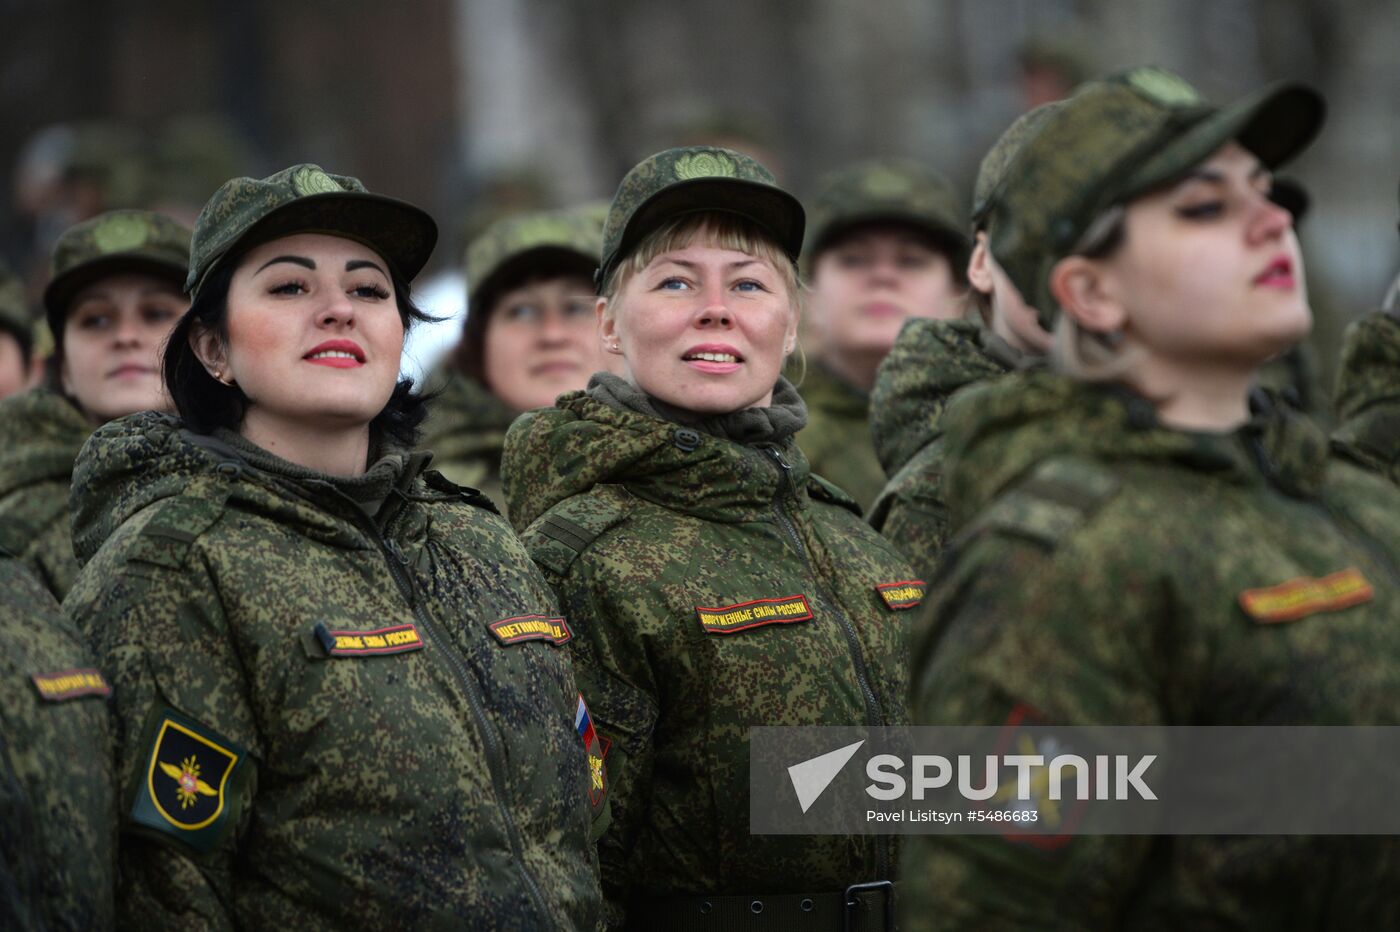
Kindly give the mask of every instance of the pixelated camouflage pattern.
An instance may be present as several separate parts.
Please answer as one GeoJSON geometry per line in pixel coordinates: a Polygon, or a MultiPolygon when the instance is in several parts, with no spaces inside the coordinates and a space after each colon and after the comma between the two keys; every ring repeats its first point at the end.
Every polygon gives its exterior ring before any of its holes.
{"type": "Polygon", "coordinates": [[[1332,436],[1333,443],[1341,453],[1396,483],[1400,483],[1400,322],[1392,312],[1375,312],[1349,325],[1345,333],[1340,359],[1335,392],[1338,426],[1332,436]]]}
{"type": "Polygon", "coordinates": [[[1021,115],[1011,125],[997,140],[982,159],[975,181],[971,210],[972,224],[980,226],[990,210],[994,200],[1007,176],[1008,169],[1027,140],[1033,137],[1045,123],[1062,105],[1063,101],[1055,101],[1037,107],[1021,115]]]}
{"type": "Polygon", "coordinates": [[[444,372],[433,379],[439,393],[430,404],[429,416],[424,425],[422,447],[433,454],[431,465],[456,484],[476,489],[487,495],[505,515],[506,505],[501,483],[501,458],[507,430],[517,414],[477,381],[457,372],[444,372]]]}
{"type": "Polygon", "coordinates": [[[161,214],[144,210],[117,210],[107,212],[69,228],[57,240],[51,253],[51,279],[44,293],[44,302],[50,326],[60,334],[69,303],[76,291],[97,278],[123,271],[143,271],[168,277],[177,282],[183,277],[189,259],[191,230],[178,222],[161,214]]]}
{"type": "Polygon", "coordinates": [[[0,547],[16,555],[59,601],[70,589],[79,568],[73,549],[69,516],[69,492],[75,460],[93,427],[77,408],[63,396],[46,388],[36,388],[0,401],[0,547]]]}
{"type": "MultiPolygon", "coordinates": [[[[913,713],[919,723],[1001,725],[1019,705],[1051,725],[1133,724],[1189,725],[1400,724],[1400,568],[1400,493],[1383,480],[1342,461],[1328,460],[1325,437],[1286,407],[1264,405],[1240,431],[1224,434],[1188,433],[1162,427],[1149,404],[1124,390],[1075,382],[1041,371],[1010,374],[956,395],[947,409],[947,487],[957,538],[929,597],[929,614],[915,627],[913,713]],[[1257,624],[1238,605],[1241,591],[1356,568],[1375,590],[1371,601],[1282,623],[1257,624]]],[[[1051,851],[989,836],[909,839],[904,865],[903,928],[907,930],[1013,928],[1391,928],[1400,920],[1400,899],[1391,880],[1400,861],[1395,840],[1276,837],[1074,837],[1051,851]]]]}
{"type": "Polygon", "coordinates": [[[619,922],[630,899],[677,894],[795,893],[843,890],[851,882],[887,877],[889,842],[870,837],[785,837],[750,835],[747,730],[755,725],[826,725],[905,721],[907,612],[891,611],[876,593],[877,584],[908,579],[908,563],[858,519],[853,501],[810,476],[806,459],[791,440],[743,445],[605,403],[584,391],[561,395],[556,407],[526,413],[508,433],[504,463],[507,493],[516,524],[529,523],[522,536],[576,625],[570,654],[599,732],[607,740],[613,823],[600,842],[604,889],[613,922],[619,922]],[[696,609],[804,595],[815,617],[803,623],[770,624],[727,635],[706,634],[696,609]],[[873,694],[863,698],[862,676],[873,694]]]}
{"type": "Polygon", "coordinates": [[[1181,176],[1225,143],[1236,138],[1272,169],[1288,159],[1308,143],[1322,123],[1323,102],[1316,93],[1300,85],[1274,85],[1223,108],[1208,105],[1182,78],[1157,68],[1138,68],[1085,84],[1044,120],[1036,133],[1024,141],[1008,166],[1000,192],[987,215],[991,251],[1028,303],[1037,309],[1041,325],[1050,331],[1059,308],[1049,290],[1049,274],[1054,265],[1074,248],[1091,224],[1104,210],[1181,176]]]}
{"type": "Polygon", "coordinates": [[[405,202],[369,192],[357,178],[329,173],[314,164],[295,164],[261,180],[247,177],[234,178],[223,184],[203,207],[195,224],[185,289],[193,298],[218,261],[233,251],[281,236],[307,231],[330,233],[361,241],[391,262],[406,281],[411,281],[426,263],[437,240],[437,225],[423,210],[405,202]]]}
{"type": "Polygon", "coordinates": [[[799,390],[808,408],[808,422],[797,435],[798,443],[808,460],[811,472],[828,480],[855,499],[862,509],[868,508],[884,484],[885,476],[876,455],[871,435],[870,397],[818,362],[808,366],[799,390]]]}
{"type": "Polygon", "coordinates": [[[609,210],[603,232],[603,259],[596,279],[601,288],[614,266],[637,246],[647,234],[678,214],[702,210],[723,210],[747,216],[771,233],[778,244],[796,262],[802,249],[804,212],[798,200],[778,186],[772,173],[749,155],[723,148],[701,146],[668,149],[653,155],[632,168],[622,179],[609,210]]]}
{"type": "Polygon", "coordinates": [[[31,677],[95,667],[91,656],[49,592],[19,562],[0,553],[0,928],[17,929],[87,930],[112,928],[117,823],[105,697],[95,694],[54,701],[42,700],[31,677]]]}
{"type": "Polygon", "coordinates": [[[0,259],[0,331],[8,331],[18,334],[30,334],[33,323],[33,319],[28,308],[23,283],[8,265],[0,259]]]}
{"type": "Polygon", "coordinates": [[[426,457],[388,446],[363,478],[333,480],[277,459],[228,432],[205,438],[185,431],[174,417],[143,412],[100,427],[76,465],[73,532],[84,569],[64,606],[94,645],[116,691],[117,772],[127,801],[144,775],[144,723],[165,705],[249,750],[247,778],[230,795],[227,829],[207,854],[195,855],[169,836],[125,824],[117,907],[123,923],[145,927],[374,928],[593,929],[601,913],[596,857],[591,844],[585,755],[573,725],[577,697],[566,653],[543,640],[504,646],[487,630],[494,621],[526,614],[556,615],[554,598],[505,521],[423,466],[426,457]],[[319,622],[331,630],[369,631],[409,623],[417,628],[424,649],[378,656],[329,657],[311,632],[319,622]],[[373,519],[358,501],[384,501],[373,519]]]}
{"type": "Polygon", "coordinates": [[[918,319],[906,323],[890,353],[881,364],[872,395],[871,422],[876,454],[889,480],[867,512],[867,521],[910,558],[920,579],[931,579],[950,534],[948,508],[944,490],[945,445],[943,435],[943,416],[950,397],[962,388],[1006,374],[1022,363],[1017,352],[986,328],[974,322],[918,319]]]}
{"type": "Polygon", "coordinates": [[[826,176],[811,200],[807,228],[806,260],[810,262],[815,254],[831,244],[844,230],[861,223],[892,220],[911,224],[927,230],[942,240],[952,241],[964,249],[968,248],[967,221],[960,195],[946,177],[929,166],[913,160],[870,160],[841,169],[826,176]]]}
{"type": "Polygon", "coordinates": [[[465,256],[465,272],[470,290],[476,295],[506,263],[537,250],[560,250],[576,253],[597,264],[601,254],[603,225],[609,206],[600,202],[559,210],[534,212],[506,217],[495,222],[469,244],[465,256]]]}

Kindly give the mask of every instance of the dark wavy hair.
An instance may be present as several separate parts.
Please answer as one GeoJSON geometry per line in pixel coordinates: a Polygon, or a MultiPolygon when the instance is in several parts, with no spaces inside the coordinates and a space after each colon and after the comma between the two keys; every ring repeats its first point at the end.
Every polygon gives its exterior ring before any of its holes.
{"type": "MultiPolygon", "coordinates": [[[[213,331],[222,342],[227,342],[228,292],[238,258],[226,258],[208,276],[186,315],[171,334],[164,351],[162,367],[166,386],[181,417],[189,428],[199,433],[210,433],[220,427],[237,431],[251,402],[238,385],[224,385],[209,374],[193,351],[189,338],[195,324],[213,331]]],[[[430,399],[414,391],[413,379],[400,379],[386,405],[371,421],[370,429],[411,447],[417,443],[430,399]]],[[[390,274],[398,310],[406,332],[414,323],[438,320],[417,307],[412,300],[409,285],[391,265],[390,274]]]]}

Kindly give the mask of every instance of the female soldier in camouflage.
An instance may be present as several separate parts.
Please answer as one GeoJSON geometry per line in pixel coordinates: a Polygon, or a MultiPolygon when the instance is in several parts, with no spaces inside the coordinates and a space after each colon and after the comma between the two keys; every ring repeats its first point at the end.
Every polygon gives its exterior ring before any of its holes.
{"type": "Polygon", "coordinates": [[[169,410],[169,398],[163,390],[160,371],[160,348],[189,304],[181,289],[188,257],[190,230],[167,217],[145,211],[112,211],[70,228],[56,242],[52,257],[52,277],[44,295],[47,321],[56,343],[46,385],[0,402],[0,542],[17,555],[60,600],[66,595],[79,568],[73,554],[68,505],[74,461],[93,428],[109,420],[143,410],[169,410]]]}
{"type": "Polygon", "coordinates": [[[904,721],[904,612],[922,597],[903,560],[861,521],[854,501],[812,474],[792,438],[806,420],[803,403],[779,371],[796,338],[800,297],[795,263],[802,239],[802,207],[752,158],[722,148],[669,149],[638,164],[623,180],[608,217],[597,301],[605,347],[624,361],[626,378],[600,372],[585,390],[517,420],[507,437],[503,474],[512,515],[575,625],[571,651],[581,686],[593,704],[613,787],[613,824],[599,844],[611,922],[637,929],[688,928],[691,920],[734,929],[760,909],[767,927],[841,929],[848,885],[875,881],[876,889],[858,897],[850,918],[881,927],[892,870],[888,838],[776,838],[749,834],[748,727],[758,725],[892,724],[904,721]]]}
{"type": "MultiPolygon", "coordinates": [[[[915,638],[913,715],[921,723],[1002,725],[1005,740],[1022,747],[1021,723],[1186,725],[1399,724],[1400,497],[1382,481],[1328,457],[1324,439],[1298,416],[1263,403],[1250,412],[1249,389],[1257,366],[1306,334],[1310,320],[1290,214],[1269,200],[1269,170],[1303,149],[1322,122],[1322,100],[1300,85],[1273,87],[1222,109],[1205,104],[1180,78],[1155,69],[1139,69],[1084,86],[1022,147],[993,211],[992,252],[1053,333],[1054,371],[1016,373],[956,396],[948,409],[948,489],[955,538],[934,588],[932,624],[915,638]]],[[[910,839],[904,928],[1382,928],[1400,922],[1393,841],[1346,846],[1315,838],[1075,836],[1045,808],[1041,834],[910,839]]]]}
{"type": "Polygon", "coordinates": [[[113,886],[116,864],[116,819],[106,700],[112,692],[106,678],[94,667],[87,648],[51,595],[20,562],[0,548],[0,927],[8,930],[55,929],[110,929],[113,924],[113,886]]]}
{"type": "Polygon", "coordinates": [[[868,522],[909,556],[919,577],[926,579],[934,572],[949,535],[943,473],[946,450],[943,434],[943,416],[950,397],[961,389],[1034,363],[1047,353],[1051,337],[992,255],[989,243],[989,214],[1015,153],[1060,104],[1051,102],[1023,115],[1002,135],[983,159],[975,182],[972,217],[973,248],[966,268],[977,318],[952,320],[916,319],[907,322],[880,368],[871,397],[871,425],[876,454],[890,479],[866,514],[868,522]]]}
{"type": "Polygon", "coordinates": [[[574,720],[581,709],[564,651],[568,628],[524,549],[488,502],[424,468],[429,455],[411,450],[421,404],[397,376],[405,329],[417,316],[407,285],[427,260],[436,237],[434,222],[416,207],[366,192],[357,180],[300,164],[262,180],[235,178],[216,192],[196,224],[187,283],[194,302],[171,338],[163,370],[182,419],[146,413],[99,429],[77,465],[75,543],[87,564],[66,604],[114,682],[123,843],[118,910],[126,925],[317,928],[593,928],[601,906],[589,822],[590,771],[574,720]]]}
{"type": "Polygon", "coordinates": [[[817,346],[799,387],[809,410],[809,422],[798,440],[814,471],[844,489],[867,509],[885,483],[885,475],[871,442],[870,394],[881,360],[888,354],[904,322],[913,318],[960,319],[966,312],[967,235],[958,196],[943,175],[917,162],[871,160],[829,175],[815,197],[805,258],[812,285],[808,331],[817,346]]]}
{"type": "Polygon", "coordinates": [[[531,213],[498,220],[468,246],[465,269],[470,286],[469,313],[453,370],[444,379],[425,427],[424,446],[434,453],[434,466],[452,481],[484,491],[499,507],[505,507],[500,486],[500,458],[507,427],[521,411],[552,405],[559,394],[585,387],[589,376],[607,366],[596,334],[591,277],[601,250],[603,205],[589,205],[567,210],[531,213]]]}

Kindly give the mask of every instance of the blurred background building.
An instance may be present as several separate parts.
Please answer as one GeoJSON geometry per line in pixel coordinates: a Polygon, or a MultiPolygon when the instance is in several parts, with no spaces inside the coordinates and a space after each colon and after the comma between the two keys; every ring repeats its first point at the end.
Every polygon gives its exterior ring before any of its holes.
{"type": "MultiPolygon", "coordinates": [[[[1226,99],[1273,79],[1298,78],[1322,88],[1332,108],[1325,136],[1290,172],[1310,190],[1313,205],[1303,231],[1319,317],[1319,356],[1328,361],[1342,324],[1377,301],[1400,259],[1396,230],[1400,153],[1400,5],[1393,0],[694,0],[681,4],[618,0],[242,0],[0,0],[0,175],[0,251],[40,286],[45,248],[66,224],[105,207],[143,204],[188,214],[233,173],[260,175],[297,161],[312,161],[432,209],[444,232],[432,268],[441,274],[457,267],[469,232],[504,211],[609,196],[624,170],[647,153],[681,142],[716,141],[753,151],[800,194],[828,169],[866,156],[910,156],[927,160],[967,186],[986,147],[1025,106],[1061,92],[1074,77],[1145,62],[1176,69],[1212,97],[1226,99]]],[[[460,279],[435,278],[435,308],[460,300],[460,279]]]]}

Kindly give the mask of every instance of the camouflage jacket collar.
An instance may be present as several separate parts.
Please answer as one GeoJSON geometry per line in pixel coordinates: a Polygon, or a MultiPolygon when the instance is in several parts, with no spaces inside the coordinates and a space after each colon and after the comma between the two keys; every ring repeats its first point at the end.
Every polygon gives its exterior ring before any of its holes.
{"type": "Polygon", "coordinates": [[[740,444],[781,443],[805,426],[807,421],[807,406],[790,382],[780,377],[774,388],[771,404],[766,407],[755,407],[719,415],[700,415],[677,408],[647,394],[620,377],[601,371],[591,378],[587,391],[590,396],[613,407],[632,411],[740,444]]]}
{"type": "Polygon", "coordinates": [[[1078,456],[1102,462],[1168,463],[1231,482],[1267,483],[1294,497],[1315,497],[1320,491],[1327,455],[1326,437],[1303,416],[1259,392],[1251,399],[1253,414],[1249,422],[1231,433],[1188,432],[1163,426],[1150,403],[1123,387],[1079,382],[1042,370],[1027,370],[962,392],[948,407],[946,423],[949,461],[947,498],[954,510],[954,526],[960,526],[1034,465],[1058,456],[1078,456]]]}
{"type": "MultiPolygon", "coordinates": [[[[600,484],[618,484],[640,499],[707,520],[730,522],[757,520],[770,514],[774,500],[789,489],[805,504],[810,468],[789,433],[773,433],[744,444],[600,399],[586,390],[560,396],[555,408],[529,412],[517,420],[507,436],[503,467],[509,512],[518,529],[526,527],[555,504],[600,484]]],[[[775,393],[775,403],[786,396],[775,393]]]]}
{"type": "Polygon", "coordinates": [[[875,450],[887,475],[894,475],[920,451],[942,434],[944,410],[950,396],[965,386],[1010,372],[1025,361],[1021,355],[986,328],[972,321],[917,319],[906,322],[892,350],[881,365],[872,394],[871,413],[875,450]]]}
{"type": "Polygon", "coordinates": [[[353,549],[368,546],[354,512],[354,496],[336,486],[340,481],[363,482],[367,491],[381,482],[391,486],[384,494],[402,499],[434,497],[413,487],[430,456],[386,446],[371,475],[354,480],[338,480],[283,462],[245,442],[230,442],[231,437],[199,435],[185,429],[179,418],[152,412],[143,412],[110,422],[97,430],[79,457],[74,470],[72,503],[75,552],[84,563],[119,526],[145,507],[168,498],[184,495],[220,500],[279,522],[310,538],[353,549]]]}
{"type": "Polygon", "coordinates": [[[461,373],[447,372],[433,376],[429,383],[432,391],[437,393],[431,404],[431,413],[425,426],[424,447],[434,452],[439,459],[454,461],[485,457],[498,461],[506,432],[518,413],[508,407],[479,382],[461,373]]]}
{"type": "Polygon", "coordinates": [[[69,481],[79,452],[92,431],[92,426],[83,414],[64,396],[48,389],[37,388],[6,399],[0,406],[0,495],[2,497],[38,482],[53,480],[69,481]]]}

